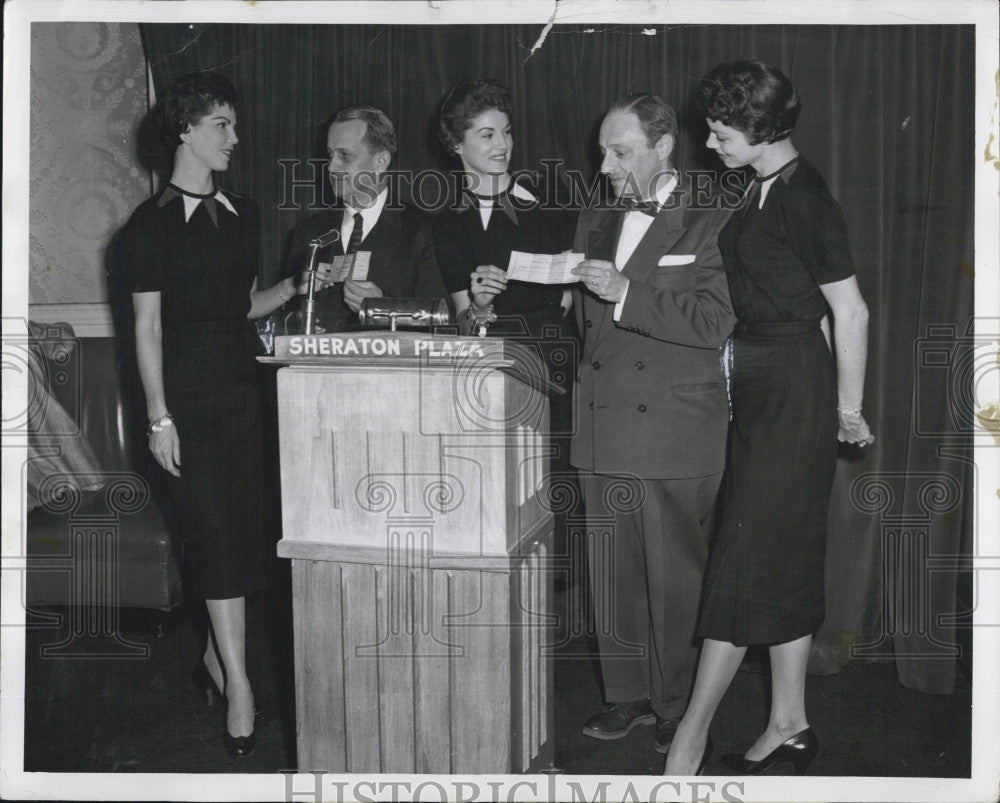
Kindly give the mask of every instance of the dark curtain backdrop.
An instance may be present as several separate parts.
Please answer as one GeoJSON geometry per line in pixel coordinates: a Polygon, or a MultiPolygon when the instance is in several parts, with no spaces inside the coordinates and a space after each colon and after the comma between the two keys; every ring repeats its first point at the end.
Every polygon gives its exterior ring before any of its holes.
{"type": "Polygon", "coordinates": [[[397,169],[454,168],[436,142],[436,111],[446,90],[460,80],[489,75],[507,83],[515,97],[513,168],[536,168],[542,159],[556,159],[592,178],[597,168],[596,130],[606,106],[624,92],[649,90],[665,96],[677,109],[682,128],[674,161],[689,168],[718,169],[716,157],[703,147],[706,128],[691,102],[700,76],[720,62],[748,56],[771,61],[789,75],[799,90],[804,108],[793,140],[818,167],[844,209],[860,284],[872,313],[865,409],[878,441],[862,454],[845,451],[840,459],[831,507],[827,587],[828,615],[815,641],[810,671],[834,673],[851,657],[895,660],[902,683],[930,693],[950,693],[958,660],[954,617],[964,613],[956,595],[958,558],[970,552],[973,496],[966,337],[973,316],[974,94],[975,32],[973,26],[555,26],[535,55],[528,55],[542,28],[534,25],[444,26],[145,24],[140,28],[158,93],[177,75],[196,69],[218,69],[232,78],[243,98],[237,130],[242,140],[224,185],[259,201],[264,219],[263,286],[276,279],[286,235],[323,196],[321,170],[310,181],[309,160],[323,160],[326,122],[337,109],[358,103],[381,106],[397,124],[400,142],[397,169]]]}

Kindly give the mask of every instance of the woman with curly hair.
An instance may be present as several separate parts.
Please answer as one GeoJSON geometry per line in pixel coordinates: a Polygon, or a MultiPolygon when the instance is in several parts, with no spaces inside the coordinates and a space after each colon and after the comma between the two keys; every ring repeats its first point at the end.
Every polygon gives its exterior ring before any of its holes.
{"type": "Polygon", "coordinates": [[[506,271],[512,251],[552,255],[572,248],[576,213],[561,195],[559,185],[548,184],[532,171],[510,171],[514,142],[511,131],[512,100],[507,88],[492,79],[482,79],[458,84],[448,92],[439,112],[439,136],[446,150],[460,160],[462,168],[456,204],[436,217],[433,233],[434,248],[444,283],[451,297],[463,333],[476,333],[478,321],[490,320],[489,333],[507,337],[536,350],[545,363],[549,379],[565,392],[550,399],[551,434],[558,450],[551,468],[572,482],[575,476],[568,464],[568,437],[571,430],[570,390],[575,362],[576,325],[567,313],[573,301],[569,285],[543,285],[508,279],[506,271]]]}
{"type": "Polygon", "coordinates": [[[296,293],[291,277],[266,290],[257,290],[260,249],[260,220],[254,202],[216,187],[214,173],[227,170],[236,144],[236,92],[227,78],[209,71],[182,76],[166,91],[151,114],[173,163],[169,184],[137,208],[121,232],[124,263],[135,315],[136,356],[149,420],[148,446],[166,476],[172,512],[182,534],[189,591],[205,600],[210,622],[204,658],[193,676],[210,703],[216,693],[227,701],[227,724],[223,739],[226,751],[236,758],[253,753],[256,706],[245,666],[245,596],[266,586],[269,549],[263,524],[261,388],[255,375],[254,334],[247,319],[268,315],[296,293]]]}
{"type": "Polygon", "coordinates": [[[732,337],[731,369],[732,424],[720,526],[709,561],[698,631],[704,640],[693,692],[668,754],[666,773],[673,775],[696,774],[710,753],[709,724],[749,645],[769,645],[773,696],[767,728],[745,754],[725,755],[721,761],[739,774],[758,774],[777,764],[789,764],[801,774],[819,749],[805,714],[805,678],[812,636],[824,619],[824,566],[828,504],[836,465],[837,440],[864,445],[874,440],[861,412],[867,349],[868,312],[856,280],[842,213],[818,171],[798,153],[790,138],[801,107],[790,79],[761,61],[740,61],[718,66],[702,79],[698,94],[709,128],[708,144],[728,168],[752,167],[756,174],[741,208],[734,212],[719,238],[737,323],[732,337]],[[825,328],[828,311],[832,312],[832,333],[825,328]]]}

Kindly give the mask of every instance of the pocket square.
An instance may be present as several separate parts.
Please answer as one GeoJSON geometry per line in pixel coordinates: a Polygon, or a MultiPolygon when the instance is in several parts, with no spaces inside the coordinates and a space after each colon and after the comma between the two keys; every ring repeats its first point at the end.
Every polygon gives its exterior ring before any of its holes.
{"type": "Polygon", "coordinates": [[[693,254],[667,254],[660,258],[658,262],[658,266],[679,266],[694,263],[696,256],[693,254]]]}

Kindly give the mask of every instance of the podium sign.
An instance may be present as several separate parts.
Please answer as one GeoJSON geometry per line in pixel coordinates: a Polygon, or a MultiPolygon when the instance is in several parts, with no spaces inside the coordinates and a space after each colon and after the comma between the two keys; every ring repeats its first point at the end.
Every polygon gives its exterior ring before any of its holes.
{"type": "Polygon", "coordinates": [[[551,590],[548,567],[553,517],[547,506],[548,392],[543,366],[532,350],[502,340],[399,333],[278,336],[272,362],[284,365],[277,373],[283,522],[278,554],[292,560],[299,767],[334,772],[401,773],[524,773],[552,763],[552,672],[544,649],[551,590]]]}

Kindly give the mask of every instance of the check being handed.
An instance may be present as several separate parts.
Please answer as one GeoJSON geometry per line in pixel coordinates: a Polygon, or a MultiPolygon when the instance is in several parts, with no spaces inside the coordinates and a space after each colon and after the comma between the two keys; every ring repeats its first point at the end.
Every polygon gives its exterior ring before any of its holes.
{"type": "Polygon", "coordinates": [[[543,284],[564,284],[577,282],[580,278],[570,272],[586,257],[581,253],[537,254],[516,251],[512,251],[507,271],[508,278],[521,281],[543,284]]]}
{"type": "Polygon", "coordinates": [[[331,282],[342,282],[349,278],[356,281],[365,281],[367,277],[371,253],[367,251],[359,251],[351,254],[335,256],[332,263],[318,263],[317,268],[317,274],[320,279],[331,282]]]}

